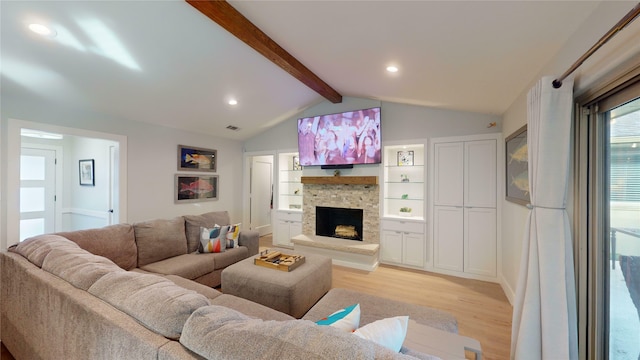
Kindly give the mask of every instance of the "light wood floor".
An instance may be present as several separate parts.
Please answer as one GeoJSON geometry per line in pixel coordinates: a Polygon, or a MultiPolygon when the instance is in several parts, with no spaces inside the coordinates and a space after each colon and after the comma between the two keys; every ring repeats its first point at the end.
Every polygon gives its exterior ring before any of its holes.
{"type": "MultiPolygon", "coordinates": [[[[347,288],[382,297],[426,306],[446,311],[457,318],[460,334],[474,338],[480,341],[485,359],[509,359],[510,345],[512,307],[498,284],[449,276],[385,265],[381,265],[373,273],[339,266],[333,266],[333,287],[347,288]]],[[[272,236],[265,236],[260,239],[260,247],[272,247],[272,236]]],[[[470,353],[466,357],[473,359],[470,353]]]]}

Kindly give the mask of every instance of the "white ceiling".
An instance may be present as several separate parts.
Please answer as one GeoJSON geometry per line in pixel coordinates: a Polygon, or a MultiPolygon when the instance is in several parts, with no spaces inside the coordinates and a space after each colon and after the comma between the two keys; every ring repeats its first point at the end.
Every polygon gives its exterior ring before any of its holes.
{"type": "MultiPolygon", "coordinates": [[[[223,29],[184,1],[0,1],[2,98],[25,97],[50,100],[73,108],[86,109],[116,117],[202,132],[228,138],[244,140],[324,99],[223,29]],[[43,38],[26,30],[31,21],[51,25],[58,32],[55,38],[43,38]],[[232,96],[240,103],[232,107],[225,102],[232,96]],[[227,125],[239,126],[240,131],[225,130],[227,125]]],[[[342,95],[457,110],[502,114],[598,5],[599,1],[229,1],[232,5],[286,50],[342,95]],[[390,75],[383,68],[395,63],[401,71],[390,75]]]]}

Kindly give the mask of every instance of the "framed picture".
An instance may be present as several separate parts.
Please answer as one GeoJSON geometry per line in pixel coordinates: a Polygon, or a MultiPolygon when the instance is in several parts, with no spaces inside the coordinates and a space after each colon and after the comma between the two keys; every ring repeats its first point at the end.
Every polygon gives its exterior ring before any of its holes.
{"type": "Polygon", "coordinates": [[[95,186],[95,180],[94,175],[95,177],[94,166],[94,159],[86,159],[84,160],[79,160],[79,181],[80,185],[85,186],[95,186]]]}
{"type": "Polygon", "coordinates": [[[218,175],[210,175],[194,176],[177,174],[175,177],[175,203],[208,201],[218,199],[218,175]]]}
{"type": "Polygon", "coordinates": [[[178,170],[181,171],[185,170],[192,171],[216,172],[217,158],[217,150],[200,148],[181,145],[178,145],[178,170]]]}
{"type": "Polygon", "coordinates": [[[530,204],[529,182],[528,175],[528,155],[527,132],[527,124],[516,131],[505,139],[505,168],[506,200],[523,205],[530,204]]]}
{"type": "Polygon", "coordinates": [[[295,155],[297,156],[293,156],[292,170],[302,170],[302,166],[300,164],[299,156],[295,155]]]}
{"type": "Polygon", "coordinates": [[[414,164],[414,152],[415,151],[412,150],[408,151],[398,151],[397,154],[397,161],[398,166],[413,166],[414,164]]]}

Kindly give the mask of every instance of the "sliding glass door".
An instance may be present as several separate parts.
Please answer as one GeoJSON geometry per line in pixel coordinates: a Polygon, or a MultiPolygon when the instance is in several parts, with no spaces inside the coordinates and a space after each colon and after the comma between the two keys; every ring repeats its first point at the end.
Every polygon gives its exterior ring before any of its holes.
{"type": "Polygon", "coordinates": [[[604,118],[608,120],[608,137],[606,153],[608,153],[607,176],[608,183],[605,190],[608,195],[609,209],[608,213],[609,233],[609,241],[605,246],[609,253],[605,276],[609,280],[605,295],[608,308],[605,313],[608,317],[608,347],[609,359],[640,359],[640,98],[604,113],[604,118]]]}
{"type": "Polygon", "coordinates": [[[640,360],[640,75],[581,107],[575,124],[574,213],[574,230],[576,247],[579,318],[580,358],[592,359],[640,360]]]}

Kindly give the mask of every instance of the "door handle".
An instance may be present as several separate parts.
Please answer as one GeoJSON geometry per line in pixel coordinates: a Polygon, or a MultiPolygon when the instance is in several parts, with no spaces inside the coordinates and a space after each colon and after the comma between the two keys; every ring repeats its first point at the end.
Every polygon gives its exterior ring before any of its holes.
{"type": "Polygon", "coordinates": [[[108,212],[110,213],[114,213],[114,210],[113,209],[109,209],[108,212]]]}

